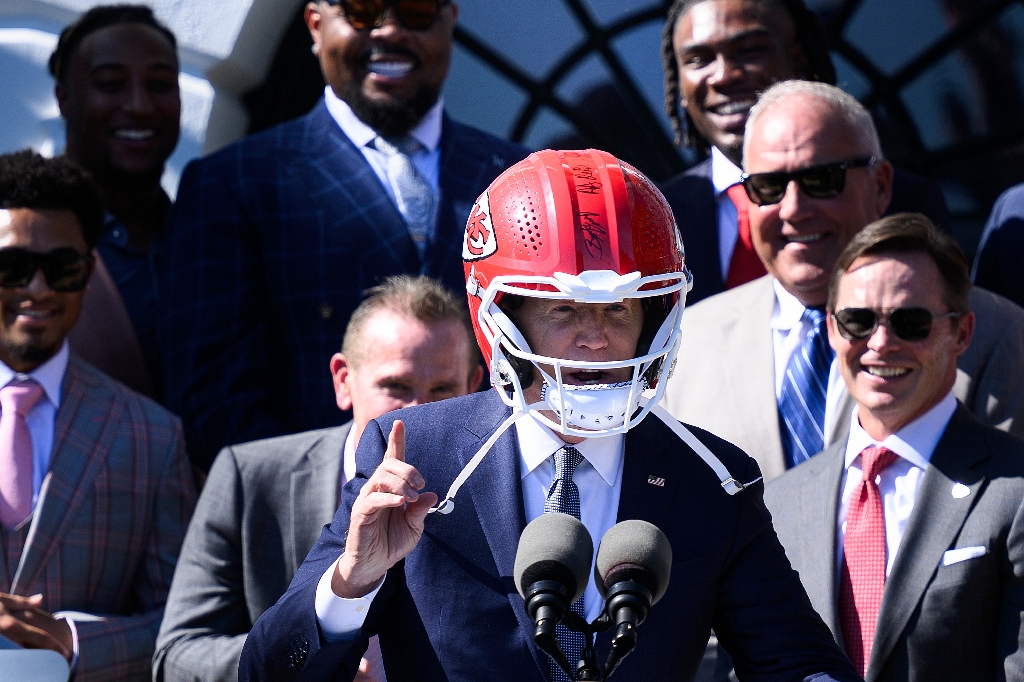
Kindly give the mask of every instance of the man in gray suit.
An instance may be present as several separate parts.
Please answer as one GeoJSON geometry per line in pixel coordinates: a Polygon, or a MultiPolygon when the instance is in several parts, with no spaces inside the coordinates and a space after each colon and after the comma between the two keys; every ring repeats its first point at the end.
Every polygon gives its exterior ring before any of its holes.
{"type": "Polygon", "coordinates": [[[767,486],[765,497],[777,532],[813,604],[867,682],[1024,680],[1024,622],[1024,442],[979,422],[954,395],[958,359],[971,342],[976,316],[970,309],[967,260],[950,237],[938,233],[922,215],[900,214],[875,222],[854,238],[838,259],[828,292],[828,336],[843,380],[855,401],[849,436],[767,486]]]}
{"type": "MultiPolygon", "coordinates": [[[[373,289],[353,314],[346,330],[342,350],[329,361],[339,409],[352,411],[354,420],[342,426],[226,447],[216,459],[190,525],[173,580],[153,662],[154,681],[222,682],[237,679],[238,659],[245,639],[255,620],[285,592],[298,567],[338,508],[342,485],[354,475],[356,445],[367,422],[394,409],[466,394],[477,388],[483,376],[464,305],[438,282],[425,277],[398,276],[373,289]]],[[[380,673],[364,658],[359,680],[382,679],[380,673]]]]}
{"type": "MultiPolygon", "coordinates": [[[[666,392],[665,405],[675,417],[706,429],[738,445],[756,459],[768,481],[845,435],[852,403],[825,342],[824,315],[828,276],[839,253],[856,233],[883,214],[891,198],[893,168],[882,156],[877,134],[869,113],[853,98],[832,85],[789,80],[769,88],[751,111],[744,139],[745,188],[753,203],[749,215],[754,246],[770,274],[687,308],[677,367],[666,392]]],[[[973,344],[959,359],[955,395],[983,422],[1019,434],[1024,431],[1024,311],[1003,298],[977,288],[971,294],[971,306],[977,320],[973,344]]]]}

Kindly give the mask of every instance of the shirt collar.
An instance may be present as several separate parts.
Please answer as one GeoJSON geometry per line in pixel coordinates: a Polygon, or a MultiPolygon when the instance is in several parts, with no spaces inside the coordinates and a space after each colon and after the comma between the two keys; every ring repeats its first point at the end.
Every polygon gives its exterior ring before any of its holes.
{"type": "Polygon", "coordinates": [[[791,330],[801,323],[806,307],[794,296],[784,288],[778,280],[773,279],[773,285],[776,297],[776,304],[771,319],[770,324],[773,329],[784,330],[791,330]]]}
{"type": "Polygon", "coordinates": [[[46,396],[56,409],[60,407],[62,382],[66,371],[69,359],[69,346],[67,341],[65,340],[58,352],[53,356],[34,370],[26,374],[15,372],[4,363],[0,361],[0,388],[15,380],[20,380],[29,377],[35,380],[43,389],[46,396]]]}
{"type": "MultiPolygon", "coordinates": [[[[522,478],[526,478],[533,470],[566,444],[553,431],[530,415],[516,423],[516,427],[522,459],[526,465],[526,470],[522,472],[522,478]]],[[[588,439],[574,445],[609,486],[614,486],[618,472],[624,442],[622,434],[588,439]]]]}
{"type": "MultiPolygon", "coordinates": [[[[327,86],[325,90],[325,102],[330,114],[348,138],[359,148],[369,145],[379,134],[357,117],[348,104],[336,96],[331,87],[327,86]]],[[[443,98],[439,97],[437,102],[427,111],[416,126],[409,131],[409,135],[422,145],[429,153],[433,153],[440,143],[443,115],[443,98]]]]}
{"type": "Polygon", "coordinates": [[[730,187],[740,182],[740,177],[743,170],[737,166],[715,147],[711,148],[711,179],[714,189],[717,198],[730,187]]]}
{"type": "Polygon", "coordinates": [[[934,451],[957,407],[957,400],[951,390],[941,401],[925,413],[879,443],[873,439],[860,425],[855,406],[851,420],[850,435],[847,444],[845,465],[848,469],[866,447],[883,446],[920,469],[927,469],[934,451]]]}

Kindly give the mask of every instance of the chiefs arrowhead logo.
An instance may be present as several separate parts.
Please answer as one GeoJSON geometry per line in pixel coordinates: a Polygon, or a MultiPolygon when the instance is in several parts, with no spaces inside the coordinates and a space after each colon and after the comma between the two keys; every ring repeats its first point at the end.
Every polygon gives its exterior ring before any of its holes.
{"type": "Polygon", "coordinates": [[[497,245],[490,213],[488,193],[484,192],[480,197],[472,212],[467,225],[462,254],[464,261],[473,261],[485,258],[495,253],[497,249],[497,245]]]}

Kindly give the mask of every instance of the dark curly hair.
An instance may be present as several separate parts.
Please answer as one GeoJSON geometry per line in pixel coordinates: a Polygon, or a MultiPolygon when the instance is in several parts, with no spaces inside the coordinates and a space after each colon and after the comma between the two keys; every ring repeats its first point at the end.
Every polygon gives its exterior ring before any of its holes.
{"type": "Polygon", "coordinates": [[[158,20],[150,7],[142,5],[101,5],[89,9],[76,21],[65,28],[60,34],[57,45],[48,62],[48,70],[58,82],[64,82],[67,68],[75,52],[85,37],[98,30],[119,24],[140,24],[148,26],[158,31],[168,40],[175,52],[177,48],[176,38],[172,31],[158,20]]]}
{"type": "MultiPolygon", "coordinates": [[[[675,143],[707,150],[710,144],[699,134],[685,109],[680,113],[680,99],[679,76],[673,45],[673,35],[677,22],[692,6],[708,0],[674,0],[668,11],[666,22],[663,31],[661,48],[665,79],[665,109],[671,121],[675,135],[675,143]]],[[[783,8],[793,21],[795,29],[795,40],[806,61],[805,72],[798,75],[805,80],[819,81],[834,85],[836,80],[836,73],[829,54],[828,43],[824,28],[817,14],[807,8],[802,0],[758,0],[762,2],[772,2],[783,8]]]]}
{"type": "Polygon", "coordinates": [[[103,229],[104,213],[102,198],[100,191],[88,173],[75,163],[64,157],[48,159],[27,148],[18,152],[0,155],[0,209],[21,208],[47,210],[70,210],[75,214],[81,227],[83,237],[89,249],[93,248],[103,229]]]}

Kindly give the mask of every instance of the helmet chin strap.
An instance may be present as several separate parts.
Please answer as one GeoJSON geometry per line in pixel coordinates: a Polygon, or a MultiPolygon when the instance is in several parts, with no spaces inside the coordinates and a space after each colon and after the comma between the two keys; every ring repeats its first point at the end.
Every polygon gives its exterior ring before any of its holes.
{"type": "MultiPolygon", "coordinates": [[[[536,411],[550,407],[545,401],[528,405],[526,411],[514,409],[512,413],[484,443],[452,483],[443,500],[436,506],[428,510],[428,514],[435,513],[446,515],[454,511],[456,494],[473,473],[500,437],[514,424],[536,411]]],[[[684,426],[659,405],[654,405],[650,412],[659,418],[711,468],[719,479],[723,490],[730,495],[735,495],[761,480],[761,476],[747,483],[740,483],[733,478],[728,470],[712,452],[684,426]]]]}

